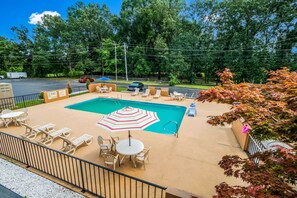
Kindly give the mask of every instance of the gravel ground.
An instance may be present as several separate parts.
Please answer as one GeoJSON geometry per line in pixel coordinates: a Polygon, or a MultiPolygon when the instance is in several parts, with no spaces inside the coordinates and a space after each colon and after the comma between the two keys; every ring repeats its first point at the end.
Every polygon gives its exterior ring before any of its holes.
{"type": "Polygon", "coordinates": [[[0,184],[20,195],[24,197],[31,198],[84,198],[84,196],[78,193],[72,191],[55,183],[40,176],[25,169],[20,167],[0,158],[0,184]]]}

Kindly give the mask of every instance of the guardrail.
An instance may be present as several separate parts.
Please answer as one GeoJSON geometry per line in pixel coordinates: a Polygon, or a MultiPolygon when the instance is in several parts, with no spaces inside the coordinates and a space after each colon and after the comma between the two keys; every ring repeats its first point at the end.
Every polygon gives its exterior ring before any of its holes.
{"type": "MultiPolygon", "coordinates": [[[[263,152],[265,149],[264,145],[258,140],[254,138],[249,134],[249,139],[247,150],[248,155],[252,155],[258,152],[263,152]]],[[[254,161],[257,165],[259,162],[259,161],[256,157],[254,160],[254,161]]]]}
{"type": "Polygon", "coordinates": [[[155,198],[164,197],[165,193],[166,187],[161,186],[118,172],[97,164],[60,152],[14,136],[1,132],[0,133],[0,154],[11,158],[33,168],[66,182],[79,188],[84,192],[88,192],[100,197],[109,197],[113,198],[118,197],[145,197],[149,198],[153,197],[155,198]]]}

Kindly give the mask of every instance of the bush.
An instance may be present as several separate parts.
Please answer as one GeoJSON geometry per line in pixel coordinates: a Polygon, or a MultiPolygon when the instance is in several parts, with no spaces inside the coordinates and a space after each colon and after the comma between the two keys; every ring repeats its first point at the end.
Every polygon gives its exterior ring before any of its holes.
{"type": "Polygon", "coordinates": [[[82,71],[71,70],[68,72],[68,76],[71,77],[79,77],[84,75],[84,72],[82,71]]]}
{"type": "Polygon", "coordinates": [[[170,81],[169,79],[169,86],[173,86],[180,83],[176,76],[172,74],[170,74],[169,77],[170,81]]]}
{"type": "Polygon", "coordinates": [[[72,87],[69,80],[68,80],[66,89],[67,87],[68,90],[68,94],[71,94],[72,92],[72,87]]]}
{"type": "Polygon", "coordinates": [[[89,86],[91,83],[89,79],[87,79],[86,84],[87,89],[89,90],[89,86]]]}
{"type": "Polygon", "coordinates": [[[42,90],[39,95],[40,100],[41,99],[44,99],[44,92],[42,90]]]}
{"type": "Polygon", "coordinates": [[[6,79],[7,77],[7,72],[6,71],[2,71],[1,69],[0,74],[1,75],[3,75],[6,79]]]}
{"type": "Polygon", "coordinates": [[[50,78],[63,77],[65,76],[64,73],[50,73],[45,75],[47,76],[45,77],[50,78]]]}

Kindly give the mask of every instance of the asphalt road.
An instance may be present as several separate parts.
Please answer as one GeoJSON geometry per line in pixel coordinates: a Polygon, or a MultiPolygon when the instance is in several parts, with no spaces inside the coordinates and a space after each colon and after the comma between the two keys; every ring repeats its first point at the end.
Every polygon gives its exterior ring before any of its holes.
{"type": "MultiPolygon", "coordinates": [[[[6,79],[0,80],[0,83],[11,83],[13,88],[14,96],[19,96],[23,95],[39,93],[42,91],[54,90],[59,89],[65,88],[67,85],[68,80],[62,79],[33,79],[27,78],[29,79],[6,79]]],[[[190,89],[178,87],[169,87],[169,91],[171,94],[174,90],[175,91],[183,93],[187,93],[187,97],[192,97],[190,96],[196,97],[199,90],[200,89],[190,89]]],[[[73,88],[78,87],[82,87],[80,88],[85,89],[85,83],[80,83],[75,79],[71,79],[70,81],[73,88]]],[[[117,84],[118,86],[122,87],[126,87],[129,85],[125,84],[117,84]]],[[[146,85],[145,88],[147,87],[146,85]]]]}

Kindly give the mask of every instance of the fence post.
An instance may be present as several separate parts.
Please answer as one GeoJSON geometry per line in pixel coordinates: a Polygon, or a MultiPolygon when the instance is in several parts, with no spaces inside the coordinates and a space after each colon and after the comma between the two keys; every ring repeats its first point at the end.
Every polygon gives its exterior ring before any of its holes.
{"type": "Polygon", "coordinates": [[[26,168],[29,168],[30,167],[28,163],[27,153],[26,152],[24,140],[21,140],[22,142],[24,154],[25,155],[26,165],[27,165],[26,168]]]}
{"type": "Polygon", "coordinates": [[[83,171],[82,166],[82,162],[80,159],[80,168],[81,172],[82,184],[82,191],[80,191],[84,193],[85,191],[84,182],[83,171]]]}
{"type": "Polygon", "coordinates": [[[22,95],[22,99],[24,106],[25,108],[26,106],[24,98],[24,95],[22,95]]]}

